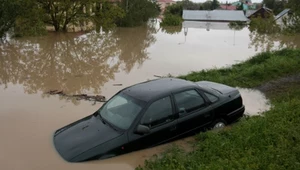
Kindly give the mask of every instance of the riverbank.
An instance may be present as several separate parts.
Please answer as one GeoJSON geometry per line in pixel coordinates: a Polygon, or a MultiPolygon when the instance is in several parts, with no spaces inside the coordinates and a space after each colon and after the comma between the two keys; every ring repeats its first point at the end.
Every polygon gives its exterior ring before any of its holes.
{"type": "Polygon", "coordinates": [[[213,81],[238,87],[259,89],[267,95],[271,102],[272,108],[261,116],[256,116],[248,118],[244,118],[236,124],[217,133],[212,131],[196,135],[194,144],[194,151],[187,153],[180,147],[172,148],[161,156],[152,159],[145,162],[145,166],[136,169],[153,169],[157,170],[164,169],[192,169],[261,169],[300,169],[300,136],[299,132],[300,126],[300,50],[292,50],[286,49],[281,51],[261,53],[242,63],[236,64],[229,68],[214,69],[197,72],[193,72],[184,76],[178,76],[181,78],[194,81],[205,80],[213,81]]]}

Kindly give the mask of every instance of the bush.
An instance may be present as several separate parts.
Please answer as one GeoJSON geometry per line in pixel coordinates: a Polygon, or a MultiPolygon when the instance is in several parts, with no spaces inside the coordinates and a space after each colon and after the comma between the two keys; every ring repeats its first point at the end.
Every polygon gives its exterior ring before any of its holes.
{"type": "Polygon", "coordinates": [[[155,3],[147,0],[130,0],[128,3],[128,7],[126,1],[122,1],[120,5],[120,6],[126,13],[124,18],[119,19],[118,23],[117,21],[117,26],[128,27],[139,26],[146,22],[151,18],[155,17],[159,14],[160,10],[159,6],[155,3]]]}
{"type": "Polygon", "coordinates": [[[181,25],[182,21],[182,18],[180,16],[169,14],[165,15],[165,16],[162,22],[161,23],[162,26],[177,26],[181,25]]]}

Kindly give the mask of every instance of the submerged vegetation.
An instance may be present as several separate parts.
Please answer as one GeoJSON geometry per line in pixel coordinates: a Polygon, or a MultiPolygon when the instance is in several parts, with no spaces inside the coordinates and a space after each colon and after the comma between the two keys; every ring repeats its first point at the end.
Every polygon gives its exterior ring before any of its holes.
{"type": "Polygon", "coordinates": [[[148,21],[150,19],[148,18],[153,18],[159,15],[160,9],[160,7],[154,2],[147,0],[123,0],[122,2],[121,0],[120,6],[126,13],[125,17],[118,20],[117,23],[118,26],[123,26],[127,27],[138,26],[148,21]]]}
{"type": "Polygon", "coordinates": [[[183,21],[182,16],[183,8],[183,4],[181,3],[177,3],[172,5],[171,5],[167,7],[165,12],[164,14],[164,18],[161,23],[160,25],[165,26],[177,26],[181,25],[182,21],[183,21]]]}
{"type": "Polygon", "coordinates": [[[63,1],[43,0],[0,0],[0,37],[3,37],[7,31],[11,31],[17,36],[29,36],[42,35],[46,33],[46,26],[52,26],[56,32],[60,31],[67,32],[73,26],[78,27],[82,30],[88,30],[83,28],[93,27],[93,25],[101,25],[104,29],[116,26],[127,26],[125,27],[139,26],[148,21],[149,18],[155,17],[159,14],[160,10],[159,6],[154,2],[146,0],[135,0],[116,2],[112,2],[108,0],[67,0],[63,1]]]}
{"type": "Polygon", "coordinates": [[[245,169],[300,169],[300,134],[298,133],[300,125],[300,49],[295,50],[286,49],[279,51],[261,53],[242,63],[236,64],[229,68],[207,70],[196,72],[180,77],[181,78],[194,81],[205,80],[213,81],[239,87],[262,89],[270,99],[273,107],[261,116],[245,118],[230,127],[219,132],[210,131],[205,133],[201,133],[196,136],[195,146],[192,152],[187,153],[179,147],[175,147],[169,150],[160,157],[156,157],[146,161],[144,167],[139,167],[136,169],[161,169],[245,169]],[[275,81],[282,77],[287,77],[286,80],[271,82],[275,86],[262,88],[268,82],[275,80],[275,81]],[[298,75],[296,79],[289,79],[289,75],[298,75]]]}

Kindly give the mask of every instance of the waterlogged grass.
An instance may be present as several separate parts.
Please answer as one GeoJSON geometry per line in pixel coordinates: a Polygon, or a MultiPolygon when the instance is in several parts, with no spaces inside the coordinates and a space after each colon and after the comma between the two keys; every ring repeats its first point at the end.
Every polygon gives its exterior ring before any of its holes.
{"type": "MultiPolygon", "coordinates": [[[[261,170],[300,169],[300,83],[292,83],[283,85],[279,91],[275,89],[271,90],[267,94],[272,103],[273,107],[262,115],[243,119],[229,128],[218,132],[212,131],[207,132],[196,135],[195,149],[191,152],[187,153],[179,147],[173,147],[159,157],[155,157],[146,161],[144,166],[136,169],[155,170],[189,170],[206,169],[229,170],[234,169],[253,170],[261,170]]],[[[182,77],[193,81],[206,80],[215,81],[241,87],[257,87],[271,80],[274,80],[288,75],[300,73],[300,50],[284,50],[270,53],[262,53],[243,63],[235,65],[230,68],[216,69],[192,73],[182,77]]]]}
{"type": "Polygon", "coordinates": [[[207,80],[212,81],[223,83],[230,85],[235,86],[250,88],[255,87],[271,80],[285,76],[296,72],[300,72],[300,50],[294,50],[286,49],[281,51],[271,52],[267,52],[259,54],[242,63],[233,65],[233,66],[226,68],[216,69],[204,70],[197,72],[193,72],[187,75],[178,77],[181,78],[193,81],[207,80]]]}

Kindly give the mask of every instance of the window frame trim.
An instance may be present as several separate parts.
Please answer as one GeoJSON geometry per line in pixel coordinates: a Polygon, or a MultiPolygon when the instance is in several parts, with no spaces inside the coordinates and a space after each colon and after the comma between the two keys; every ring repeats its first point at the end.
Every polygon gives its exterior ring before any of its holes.
{"type": "Polygon", "coordinates": [[[203,91],[203,95],[207,98],[207,101],[211,104],[213,104],[219,101],[221,99],[219,97],[209,92],[205,91],[203,91]],[[205,93],[209,94],[217,98],[218,99],[214,102],[213,102],[208,98],[209,97],[205,95],[205,93]]]}
{"type": "Polygon", "coordinates": [[[195,113],[196,112],[201,110],[209,106],[209,100],[207,100],[206,96],[202,96],[205,95],[201,93],[203,92],[198,91],[200,90],[196,88],[189,88],[185,89],[182,89],[178,91],[174,92],[172,92],[172,96],[174,100],[174,105],[176,110],[175,114],[177,118],[181,118],[195,113]],[[203,97],[202,98],[204,102],[204,106],[201,107],[189,113],[183,114],[185,115],[180,115],[179,113],[179,109],[177,104],[176,102],[175,95],[179,93],[181,93],[185,91],[191,91],[189,90],[194,90],[198,93],[200,97],[203,97]]]}
{"type": "Polygon", "coordinates": [[[171,120],[171,121],[166,122],[153,126],[149,127],[150,130],[161,126],[174,121],[176,120],[175,113],[175,106],[174,101],[171,95],[172,94],[168,94],[168,95],[161,96],[152,100],[146,105],[141,117],[138,124],[143,125],[142,122],[143,118],[144,118],[147,111],[151,105],[155,102],[164,98],[170,97],[168,98],[170,98],[172,113],[169,117],[173,118],[171,120]]]}

